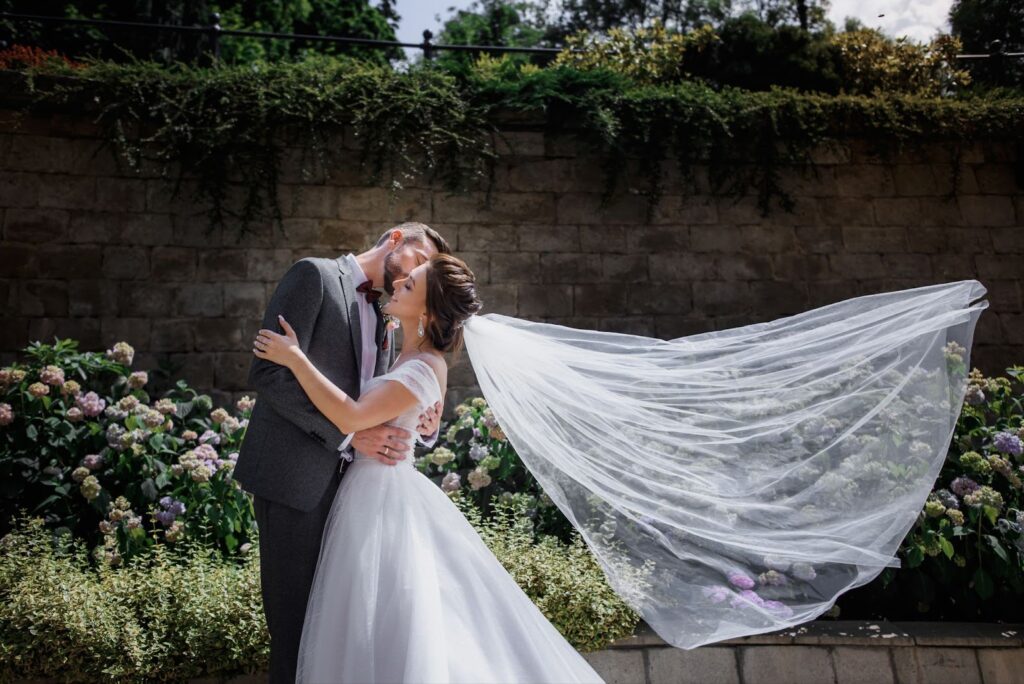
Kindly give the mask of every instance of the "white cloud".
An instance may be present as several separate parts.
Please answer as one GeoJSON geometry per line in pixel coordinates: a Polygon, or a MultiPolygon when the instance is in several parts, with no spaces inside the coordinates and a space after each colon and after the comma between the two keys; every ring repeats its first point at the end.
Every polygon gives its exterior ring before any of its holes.
{"type": "Polygon", "coordinates": [[[841,29],[846,16],[859,18],[866,26],[880,29],[886,34],[894,37],[907,36],[918,41],[927,41],[940,32],[949,32],[948,15],[952,0],[832,0],[828,16],[841,29]]]}

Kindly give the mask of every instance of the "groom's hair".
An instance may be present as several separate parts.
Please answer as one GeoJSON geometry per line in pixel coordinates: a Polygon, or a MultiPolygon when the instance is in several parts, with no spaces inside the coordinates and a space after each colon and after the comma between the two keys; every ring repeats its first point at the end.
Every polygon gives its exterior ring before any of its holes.
{"type": "Polygon", "coordinates": [[[443,236],[428,225],[418,222],[403,222],[388,229],[380,236],[375,246],[379,246],[385,243],[393,230],[401,230],[403,234],[403,243],[414,241],[425,244],[428,239],[432,241],[438,253],[445,254],[451,254],[452,250],[443,236]]]}

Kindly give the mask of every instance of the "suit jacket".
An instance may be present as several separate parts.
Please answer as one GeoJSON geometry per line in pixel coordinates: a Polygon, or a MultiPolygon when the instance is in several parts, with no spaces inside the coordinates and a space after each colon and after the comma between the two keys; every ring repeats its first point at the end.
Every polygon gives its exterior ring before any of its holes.
{"type": "MultiPolygon", "coordinates": [[[[339,447],[346,436],[315,407],[288,368],[254,356],[250,368],[248,383],[257,393],[257,400],[242,442],[233,476],[247,492],[302,511],[310,511],[322,497],[339,469],[339,447]]],[[[278,285],[265,312],[261,327],[284,333],[276,318],[280,313],[291,325],[305,354],[324,375],[351,397],[358,398],[360,393],[359,363],[362,341],[356,289],[345,260],[308,257],[293,264],[278,285]]],[[[393,341],[385,351],[381,343],[386,334],[382,315],[378,316],[376,332],[377,350],[375,377],[386,372],[394,356],[393,341]]]]}

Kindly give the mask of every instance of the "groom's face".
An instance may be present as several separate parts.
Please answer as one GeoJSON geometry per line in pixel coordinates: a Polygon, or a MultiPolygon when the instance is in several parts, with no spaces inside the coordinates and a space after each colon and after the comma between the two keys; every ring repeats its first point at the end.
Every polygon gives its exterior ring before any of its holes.
{"type": "Polygon", "coordinates": [[[389,296],[393,296],[396,282],[405,278],[417,267],[427,262],[437,251],[431,240],[427,239],[423,243],[417,241],[401,242],[390,252],[384,258],[384,289],[389,296]]]}

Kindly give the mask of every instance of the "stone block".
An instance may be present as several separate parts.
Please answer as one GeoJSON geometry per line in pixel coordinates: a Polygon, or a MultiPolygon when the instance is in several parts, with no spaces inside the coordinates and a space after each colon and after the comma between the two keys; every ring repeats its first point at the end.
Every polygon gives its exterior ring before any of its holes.
{"type": "MultiPolygon", "coordinates": [[[[851,226],[874,225],[878,214],[874,213],[863,198],[830,197],[827,201],[821,201],[819,208],[819,214],[821,218],[820,226],[851,226]]],[[[879,202],[881,198],[875,198],[874,202],[879,202]]],[[[888,201],[897,201],[895,198],[888,201]]],[[[816,224],[811,224],[810,229],[816,224]]]]}
{"type": "Polygon", "coordinates": [[[518,235],[519,227],[512,224],[481,225],[466,224],[457,226],[457,250],[462,251],[506,252],[518,250],[518,235]]]}
{"type": "Polygon", "coordinates": [[[571,225],[524,225],[519,228],[519,249],[523,251],[554,252],[576,252],[580,250],[580,227],[571,225]]]}
{"type": "MultiPolygon", "coordinates": [[[[1021,276],[1022,271],[1020,258],[1012,255],[988,255],[978,254],[974,258],[978,276],[982,279],[1010,278],[1015,279],[1021,276]]],[[[964,259],[969,261],[970,257],[964,259]]]]}
{"type": "Polygon", "coordinates": [[[622,284],[623,286],[627,283],[639,283],[649,280],[648,265],[648,256],[641,254],[603,254],[601,258],[603,280],[622,284]]]}
{"type": "Polygon", "coordinates": [[[839,196],[850,197],[870,197],[891,196],[895,194],[895,185],[892,172],[888,166],[877,164],[852,164],[847,166],[840,166],[835,169],[838,192],[839,196]]]}
{"type": "Polygon", "coordinates": [[[836,684],[896,684],[895,676],[890,659],[889,649],[876,646],[863,647],[843,646],[836,646],[832,653],[836,674],[836,684]]]}
{"type": "MultiPolygon", "coordinates": [[[[916,669],[907,661],[906,657],[895,659],[897,680],[901,684],[905,681],[924,682],[928,684],[981,684],[982,680],[978,664],[978,660],[974,649],[966,648],[932,647],[920,647],[912,650],[916,661],[916,669]],[[912,672],[916,679],[908,677],[912,672]]],[[[894,649],[894,656],[899,654],[906,649],[894,649]]]]}
{"type": "Polygon", "coordinates": [[[916,197],[897,197],[895,198],[876,198],[870,202],[874,217],[874,224],[878,226],[891,226],[910,227],[911,232],[917,232],[920,218],[921,204],[931,199],[923,200],[916,197]]]}
{"type": "Polygon", "coordinates": [[[693,311],[707,317],[717,317],[727,315],[748,313],[750,307],[748,283],[741,281],[731,282],[704,280],[692,282],[692,293],[693,311]]]}
{"type": "Polygon", "coordinates": [[[1024,224],[1011,227],[1005,227],[991,228],[989,231],[993,246],[998,254],[1015,253],[1024,253],[1024,224]]]}
{"type": "Polygon", "coordinates": [[[546,192],[534,192],[512,193],[498,192],[492,193],[489,205],[485,192],[472,192],[456,195],[449,195],[443,192],[437,192],[434,196],[434,213],[432,219],[420,217],[419,220],[453,223],[518,223],[578,223],[578,221],[556,221],[556,211],[554,194],[546,192]]]}
{"type": "Polygon", "coordinates": [[[578,316],[614,316],[621,315],[627,312],[627,289],[617,284],[589,284],[572,286],[574,304],[573,313],[578,316]]]}
{"type": "Polygon", "coordinates": [[[737,665],[736,648],[706,646],[695,649],[687,650],[675,648],[653,648],[647,649],[649,665],[649,684],[739,684],[740,680],[737,665]]]}
{"type": "Polygon", "coordinates": [[[151,264],[151,277],[156,281],[190,281],[195,279],[197,274],[197,249],[190,247],[180,247],[162,246],[153,248],[150,256],[151,264]]]}
{"type": "Polygon", "coordinates": [[[91,246],[75,246],[45,245],[39,247],[35,254],[37,267],[36,272],[42,277],[67,279],[96,277],[101,271],[101,265],[103,261],[103,253],[99,247],[91,246]]]}
{"type": "Polygon", "coordinates": [[[609,198],[606,203],[602,203],[600,193],[562,193],[557,196],[556,206],[557,222],[564,224],[627,224],[638,225],[647,223],[646,198],[630,194],[617,194],[609,198]]]}
{"type": "Polygon", "coordinates": [[[4,239],[13,242],[35,243],[56,242],[66,240],[69,221],[69,215],[67,211],[54,209],[30,208],[20,208],[12,207],[6,209],[3,214],[4,239]]]}
{"type": "Polygon", "coordinates": [[[16,294],[17,304],[17,313],[26,316],[68,316],[68,287],[66,281],[50,280],[31,280],[21,282],[16,294]]]}
{"type": "Polygon", "coordinates": [[[930,278],[932,274],[931,262],[928,254],[882,254],[882,262],[890,276],[900,278],[905,277],[930,278]]]}
{"type": "Polygon", "coordinates": [[[654,319],[650,316],[620,316],[616,317],[601,318],[597,329],[603,331],[650,337],[654,335],[654,319]]]}
{"type": "Polygon", "coordinates": [[[583,252],[626,252],[626,229],[621,226],[580,225],[580,247],[583,252]]]}
{"type": "Polygon", "coordinates": [[[602,255],[598,254],[583,254],[545,253],[540,255],[540,272],[541,282],[548,283],[567,283],[571,284],[600,282],[603,278],[602,255]]]}
{"type": "Polygon", "coordinates": [[[103,254],[102,274],[107,278],[117,280],[133,280],[146,279],[150,277],[150,269],[149,250],[144,248],[126,247],[105,247],[103,254]]]}
{"type": "Polygon", "coordinates": [[[657,314],[680,315],[686,314],[691,311],[693,304],[689,285],[684,283],[660,284],[643,282],[630,284],[628,288],[628,305],[626,311],[631,314],[657,314]]]}
{"type": "Polygon", "coordinates": [[[370,222],[334,220],[319,220],[320,234],[316,242],[330,247],[339,253],[353,252],[357,253],[370,246],[383,230],[379,225],[370,222]]]}
{"type": "Polygon", "coordinates": [[[738,226],[724,225],[714,226],[694,226],[690,228],[690,249],[697,252],[736,252],[745,249],[743,241],[743,233],[738,226]]]}
{"type": "Polygon", "coordinates": [[[485,311],[510,315],[515,315],[517,311],[518,295],[518,289],[516,285],[508,284],[483,284],[478,286],[477,290],[485,311]]]}
{"type": "Polygon", "coordinates": [[[30,341],[40,341],[46,343],[52,343],[55,337],[79,340],[81,350],[98,349],[102,344],[100,334],[100,320],[93,318],[67,318],[48,317],[28,319],[28,336],[18,346],[23,347],[30,341]]]}
{"type": "Polygon", "coordinates": [[[150,344],[151,350],[155,352],[185,352],[195,350],[194,333],[200,323],[197,319],[183,318],[159,318],[152,321],[150,344]]]}
{"type": "Polygon", "coordinates": [[[933,196],[939,193],[939,188],[932,164],[899,164],[892,167],[892,174],[894,179],[897,194],[904,197],[912,197],[933,196]]]}
{"type": "Polygon", "coordinates": [[[664,252],[690,250],[692,245],[691,230],[714,230],[701,225],[692,229],[684,225],[672,225],[668,226],[641,226],[628,228],[626,234],[628,252],[658,254],[664,252]]]}
{"type": "Polygon", "coordinates": [[[872,278],[884,278],[887,272],[879,254],[834,254],[828,256],[831,270],[835,276],[860,280],[872,278]]]}
{"type": "Polygon", "coordinates": [[[218,317],[224,315],[223,298],[223,287],[219,284],[183,284],[175,290],[173,311],[174,315],[183,316],[218,317]]]}
{"type": "Polygon", "coordinates": [[[791,315],[807,310],[809,298],[806,285],[798,282],[756,280],[749,283],[749,290],[750,303],[753,311],[757,312],[758,320],[764,320],[784,315],[791,315]]]}
{"type": "Polygon", "coordinates": [[[997,195],[962,195],[957,198],[960,211],[966,224],[970,226],[1009,226],[1014,225],[1016,220],[1013,202],[1010,197],[997,195]]]}
{"type": "Polygon", "coordinates": [[[490,280],[494,283],[535,283],[540,282],[540,255],[536,253],[527,253],[509,252],[507,253],[498,253],[491,255],[490,264],[490,280]]]}
{"type": "Polygon", "coordinates": [[[545,142],[544,133],[539,131],[496,131],[493,135],[493,144],[496,153],[501,156],[515,156],[519,157],[536,156],[545,156],[545,142]]]}
{"type": "Polygon", "coordinates": [[[88,176],[48,176],[40,190],[39,199],[39,205],[43,207],[77,210],[90,210],[96,208],[96,178],[88,176]]]}
{"type": "Polygon", "coordinates": [[[843,247],[843,237],[841,228],[834,226],[799,226],[794,228],[798,245],[805,251],[813,253],[834,253],[840,251],[843,247]]]}
{"type": "MultiPolygon", "coordinates": [[[[252,340],[243,340],[241,320],[237,318],[214,318],[197,321],[193,332],[196,351],[237,351],[248,348],[248,343],[252,340]]],[[[229,313],[235,316],[235,311],[229,313]]]]}
{"type": "Polygon", "coordinates": [[[642,684],[646,681],[642,649],[623,649],[621,650],[601,650],[582,654],[607,684],[642,684]]]}
{"type": "Polygon", "coordinates": [[[197,278],[202,281],[209,282],[223,282],[244,280],[247,276],[247,252],[243,249],[219,249],[208,251],[198,251],[198,259],[197,278]]]}
{"type": "Polygon", "coordinates": [[[1024,684],[1024,648],[982,648],[977,650],[977,654],[982,680],[987,684],[993,683],[1004,684],[1024,684]]]}
{"type": "Polygon", "coordinates": [[[248,317],[261,318],[264,312],[267,302],[263,283],[249,282],[235,283],[223,283],[224,308],[230,315],[240,317],[248,317]]]}
{"type": "MultiPolygon", "coordinates": [[[[29,319],[22,317],[15,318],[9,315],[10,309],[4,309],[2,317],[0,317],[0,349],[7,350],[19,350],[25,347],[29,342],[29,319]]],[[[6,364],[11,360],[1,362],[6,364]]]]}
{"type": "Polygon", "coordinates": [[[741,226],[741,243],[745,248],[756,254],[790,252],[797,250],[797,243],[795,231],[795,227],[788,225],[763,224],[759,225],[741,226]]]}
{"type": "Polygon", "coordinates": [[[0,174],[0,206],[7,207],[33,207],[38,205],[41,185],[41,177],[33,173],[21,173],[3,170],[0,174]]]}
{"type": "Polygon", "coordinates": [[[784,281],[817,280],[831,278],[827,256],[819,254],[784,253],[771,255],[773,277],[784,281]]]}
{"type": "Polygon", "coordinates": [[[722,280],[751,280],[770,279],[772,275],[772,265],[770,256],[762,254],[722,254],[713,256],[715,278],[722,280]]]}
{"type": "Polygon", "coordinates": [[[573,287],[569,285],[532,285],[524,284],[518,286],[518,315],[526,317],[531,316],[548,318],[558,316],[570,316],[573,312],[573,287]]]}
{"type": "Polygon", "coordinates": [[[246,279],[254,281],[259,280],[271,282],[278,282],[295,261],[295,256],[291,250],[285,249],[249,249],[246,256],[246,279]]]}
{"type": "Polygon", "coordinates": [[[703,254],[697,254],[688,251],[674,252],[652,253],[649,257],[649,269],[651,281],[664,283],[683,282],[690,282],[696,280],[709,280],[714,278],[716,273],[714,260],[703,254]]]}
{"type": "Polygon", "coordinates": [[[222,352],[216,354],[215,363],[215,386],[225,390],[243,390],[248,389],[248,373],[253,356],[250,352],[222,352]]]}
{"type": "Polygon", "coordinates": [[[146,210],[147,187],[147,181],[142,179],[97,177],[96,194],[96,209],[123,212],[142,212],[146,210]]]}
{"type": "Polygon", "coordinates": [[[158,283],[122,282],[120,285],[118,310],[121,315],[132,317],[141,317],[164,318],[172,315],[172,303],[175,292],[175,287],[158,283]]]}
{"type": "Polygon", "coordinates": [[[744,684],[818,684],[835,681],[835,675],[828,648],[823,647],[805,646],[774,647],[770,646],[745,646],[739,648],[740,670],[744,684]]]}
{"type": "Polygon", "coordinates": [[[981,165],[977,165],[973,167],[974,176],[977,182],[978,190],[980,194],[992,194],[1012,196],[1021,192],[1022,188],[1018,185],[1015,167],[1013,163],[989,163],[981,165]]]}
{"type": "Polygon", "coordinates": [[[669,194],[662,196],[657,206],[653,220],[654,224],[714,225],[724,221],[719,212],[719,205],[714,198],[708,196],[680,195],[669,194]]]}
{"type": "Polygon", "coordinates": [[[907,248],[905,229],[897,226],[878,227],[864,226],[842,227],[843,243],[847,252],[906,252],[907,248]]]}
{"type": "MultiPolygon", "coordinates": [[[[119,341],[126,341],[138,350],[146,350],[150,347],[151,341],[150,333],[152,323],[150,318],[105,317],[100,320],[100,331],[103,348],[110,348],[119,341]]],[[[140,364],[135,368],[145,367],[140,364]]]]}

